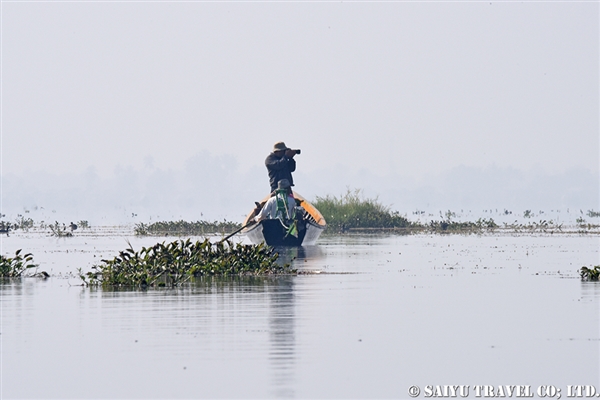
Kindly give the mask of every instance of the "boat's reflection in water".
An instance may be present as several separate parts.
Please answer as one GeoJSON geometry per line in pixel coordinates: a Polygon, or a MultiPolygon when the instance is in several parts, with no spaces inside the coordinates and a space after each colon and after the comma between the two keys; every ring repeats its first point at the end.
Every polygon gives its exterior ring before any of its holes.
{"type": "Polygon", "coordinates": [[[269,313],[269,365],[271,372],[271,384],[272,396],[276,398],[288,398],[295,397],[294,389],[294,373],[296,359],[295,336],[295,304],[294,281],[292,276],[278,278],[275,282],[269,297],[270,302],[269,313]]]}
{"type": "MultiPolygon", "coordinates": [[[[269,309],[269,362],[271,370],[273,397],[278,398],[288,398],[295,397],[294,388],[294,381],[296,357],[296,336],[295,331],[296,309],[294,287],[295,283],[294,276],[284,276],[275,280],[269,297],[270,301],[269,309]]],[[[304,261],[322,258],[325,254],[319,246],[303,246],[301,247],[275,247],[274,251],[279,254],[278,262],[283,264],[290,263],[296,268],[301,268],[304,261]]]]}
{"type": "Polygon", "coordinates": [[[298,262],[305,262],[311,260],[317,260],[324,257],[325,253],[320,246],[314,245],[313,246],[291,247],[278,246],[274,247],[274,251],[279,254],[278,262],[285,264],[285,263],[294,264],[295,269],[303,266],[298,262]]]}

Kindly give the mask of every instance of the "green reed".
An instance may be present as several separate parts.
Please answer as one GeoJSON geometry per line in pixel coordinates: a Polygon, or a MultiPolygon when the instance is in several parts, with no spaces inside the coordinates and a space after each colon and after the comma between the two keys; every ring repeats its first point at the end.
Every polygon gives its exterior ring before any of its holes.
{"type": "Polygon", "coordinates": [[[343,231],[354,228],[408,228],[414,225],[403,216],[378,202],[377,198],[373,199],[365,198],[361,189],[348,189],[347,192],[339,197],[328,195],[325,197],[316,197],[316,200],[312,203],[321,213],[327,222],[328,230],[343,231]]]}
{"type": "Polygon", "coordinates": [[[15,252],[15,257],[7,257],[0,255],[0,277],[19,277],[23,276],[23,273],[28,269],[37,267],[37,265],[33,264],[33,257],[31,253],[21,255],[22,250],[20,249],[15,252]]]}
{"type": "Polygon", "coordinates": [[[449,210],[445,214],[442,220],[427,223],[411,222],[403,216],[378,202],[378,200],[364,197],[361,189],[348,189],[346,193],[339,197],[329,195],[325,197],[317,197],[313,204],[325,217],[329,229],[339,232],[351,230],[372,229],[399,229],[409,232],[427,231],[437,233],[477,233],[494,230],[499,227],[492,218],[487,219],[481,218],[474,222],[461,222],[453,221],[457,214],[449,210]]]}
{"type": "Polygon", "coordinates": [[[165,243],[158,243],[154,246],[135,251],[131,246],[111,260],[101,260],[101,264],[92,267],[93,271],[84,274],[80,272],[80,276],[86,285],[109,287],[121,286],[132,287],[172,287],[180,285],[194,277],[203,276],[229,276],[252,275],[292,274],[297,272],[287,264],[281,265],[277,263],[278,255],[273,249],[263,244],[257,245],[250,245],[234,244],[228,241],[214,244],[207,240],[193,242],[189,239],[165,243]]]}
{"type": "Polygon", "coordinates": [[[241,224],[224,220],[225,221],[213,221],[215,222],[202,221],[190,222],[181,220],[179,221],[163,221],[150,224],[139,223],[135,225],[134,230],[135,234],[141,236],[165,236],[200,235],[220,233],[225,234],[230,233],[240,228],[241,224]]]}

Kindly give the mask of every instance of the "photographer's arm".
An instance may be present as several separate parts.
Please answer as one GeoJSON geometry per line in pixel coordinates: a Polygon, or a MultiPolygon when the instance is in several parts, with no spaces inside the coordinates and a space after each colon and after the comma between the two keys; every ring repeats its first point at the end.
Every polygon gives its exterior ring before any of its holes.
{"type": "Polygon", "coordinates": [[[290,171],[294,171],[296,166],[295,160],[286,156],[279,158],[269,156],[265,163],[268,168],[274,170],[280,170],[286,167],[290,168],[290,171]]]}

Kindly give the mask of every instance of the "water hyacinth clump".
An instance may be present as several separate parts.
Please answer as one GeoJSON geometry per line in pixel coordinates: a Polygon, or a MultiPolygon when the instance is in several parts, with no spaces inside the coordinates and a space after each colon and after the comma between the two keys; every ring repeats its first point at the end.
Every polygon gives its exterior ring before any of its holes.
{"type": "Polygon", "coordinates": [[[562,224],[555,224],[555,222],[551,220],[541,220],[538,222],[533,221],[526,224],[522,224],[515,220],[515,223],[503,223],[505,229],[517,232],[548,232],[552,233],[555,231],[559,232],[562,231],[562,224]]]}
{"type": "Polygon", "coordinates": [[[263,244],[257,245],[250,245],[234,244],[228,241],[214,244],[207,240],[193,242],[188,239],[165,244],[160,243],[136,252],[132,247],[120,252],[118,256],[111,260],[102,260],[100,265],[92,267],[93,271],[80,275],[86,285],[109,287],[119,286],[134,287],[173,287],[188,281],[193,277],[211,275],[226,276],[283,274],[296,273],[288,264],[282,265],[277,263],[278,254],[273,252],[273,249],[263,244]]]}
{"type": "Polygon", "coordinates": [[[591,268],[585,267],[586,266],[583,267],[579,270],[582,280],[591,281],[598,281],[600,276],[600,264],[599,266],[595,266],[591,268]]]}
{"type": "Polygon", "coordinates": [[[164,221],[147,224],[142,223],[136,224],[134,230],[136,235],[141,236],[153,235],[158,236],[175,235],[200,235],[220,233],[224,234],[233,232],[241,227],[241,224],[228,221],[216,221],[212,222],[202,221],[190,222],[181,220],[179,221],[164,221]]]}
{"type": "Polygon", "coordinates": [[[21,248],[15,252],[15,257],[7,257],[0,255],[0,277],[21,277],[26,270],[30,268],[34,268],[38,266],[32,263],[33,257],[31,253],[21,255],[21,248]]]}
{"type": "Polygon", "coordinates": [[[76,224],[79,228],[84,229],[89,229],[90,227],[90,225],[88,221],[86,220],[81,220],[76,224]]]}
{"type": "Polygon", "coordinates": [[[73,236],[72,232],[68,230],[67,226],[63,223],[61,224],[57,221],[54,222],[56,223],[47,225],[50,231],[50,235],[52,236],[61,237],[71,237],[73,236]]]}
{"type": "Polygon", "coordinates": [[[453,221],[449,218],[441,221],[431,221],[428,227],[429,231],[434,232],[455,232],[476,233],[480,233],[484,231],[494,231],[498,226],[492,218],[487,219],[481,218],[474,222],[466,221],[468,222],[461,222],[453,221]]]}

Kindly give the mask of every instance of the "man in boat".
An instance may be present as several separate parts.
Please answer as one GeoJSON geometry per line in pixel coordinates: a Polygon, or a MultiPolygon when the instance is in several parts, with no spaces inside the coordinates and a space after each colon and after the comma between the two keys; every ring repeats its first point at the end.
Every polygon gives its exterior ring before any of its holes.
{"type": "Polygon", "coordinates": [[[286,221],[294,219],[295,215],[296,200],[294,198],[292,194],[290,182],[286,179],[282,179],[278,181],[274,196],[270,197],[268,201],[264,205],[258,214],[254,219],[257,223],[264,219],[273,219],[278,218],[286,221]]]}
{"type": "Polygon", "coordinates": [[[293,150],[287,147],[284,142],[277,142],[274,146],[273,150],[265,160],[265,164],[267,168],[270,181],[271,192],[277,191],[277,186],[279,181],[284,179],[288,181],[290,186],[294,186],[292,176],[292,172],[294,172],[296,168],[296,162],[293,157],[301,152],[298,150],[293,150]]]}

